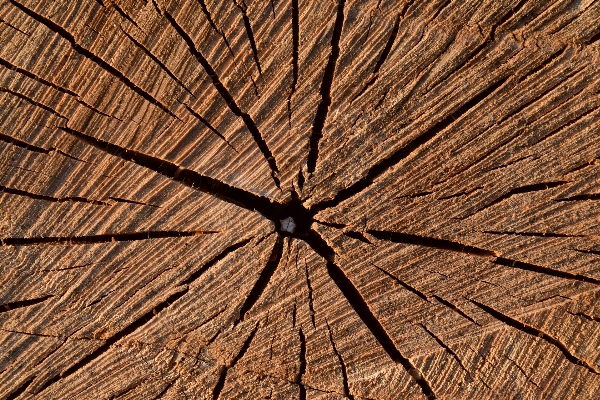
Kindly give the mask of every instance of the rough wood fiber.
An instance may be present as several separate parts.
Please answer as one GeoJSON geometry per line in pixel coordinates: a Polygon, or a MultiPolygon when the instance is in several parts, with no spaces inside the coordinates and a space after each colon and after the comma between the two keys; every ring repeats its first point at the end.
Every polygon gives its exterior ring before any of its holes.
{"type": "Polygon", "coordinates": [[[600,1],[543,0],[264,0],[0,0],[0,353],[0,399],[292,399],[588,399],[600,394],[600,33],[600,1]]]}

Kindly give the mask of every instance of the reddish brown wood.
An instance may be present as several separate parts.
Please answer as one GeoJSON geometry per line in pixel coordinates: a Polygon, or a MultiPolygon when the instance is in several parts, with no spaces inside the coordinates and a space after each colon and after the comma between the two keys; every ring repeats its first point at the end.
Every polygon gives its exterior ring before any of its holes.
{"type": "Polygon", "coordinates": [[[0,399],[259,399],[592,399],[600,393],[600,240],[600,163],[600,2],[583,0],[401,0],[78,0],[0,0],[0,383],[0,399]]]}

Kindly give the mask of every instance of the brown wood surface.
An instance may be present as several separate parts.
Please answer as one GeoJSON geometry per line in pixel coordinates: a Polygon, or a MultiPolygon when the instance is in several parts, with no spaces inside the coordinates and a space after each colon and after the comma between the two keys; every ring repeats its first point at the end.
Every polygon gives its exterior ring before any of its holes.
{"type": "Polygon", "coordinates": [[[0,399],[595,399],[600,393],[600,0],[0,0],[0,399]]]}

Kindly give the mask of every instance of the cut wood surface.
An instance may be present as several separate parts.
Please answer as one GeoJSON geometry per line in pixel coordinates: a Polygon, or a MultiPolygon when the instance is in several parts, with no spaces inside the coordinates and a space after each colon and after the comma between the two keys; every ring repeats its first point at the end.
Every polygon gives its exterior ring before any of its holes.
{"type": "Polygon", "coordinates": [[[0,399],[599,399],[600,395],[600,0],[0,0],[0,399]]]}

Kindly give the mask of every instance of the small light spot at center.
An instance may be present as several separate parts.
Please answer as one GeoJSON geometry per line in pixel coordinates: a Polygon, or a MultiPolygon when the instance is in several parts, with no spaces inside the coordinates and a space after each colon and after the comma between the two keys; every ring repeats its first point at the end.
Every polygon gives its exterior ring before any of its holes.
{"type": "Polygon", "coordinates": [[[292,233],[294,233],[296,228],[296,224],[293,218],[292,217],[288,217],[280,221],[281,225],[281,231],[292,233]]]}

